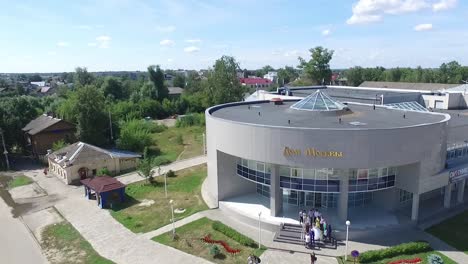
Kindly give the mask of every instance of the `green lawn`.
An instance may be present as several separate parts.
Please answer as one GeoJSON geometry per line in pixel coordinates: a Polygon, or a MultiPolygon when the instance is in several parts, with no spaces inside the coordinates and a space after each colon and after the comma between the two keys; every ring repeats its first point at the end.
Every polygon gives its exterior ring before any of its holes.
{"type": "Polygon", "coordinates": [[[111,210],[111,215],[126,227],[136,233],[145,233],[157,229],[170,223],[171,217],[171,213],[169,200],[174,199],[174,208],[183,208],[187,210],[183,213],[174,215],[176,221],[200,211],[208,209],[201,196],[201,185],[206,176],[206,165],[201,165],[176,172],[176,177],[167,178],[167,182],[168,198],[165,198],[164,185],[164,178],[157,177],[155,183],[151,184],[144,181],[128,185],[126,189],[127,201],[118,208],[111,210]],[[140,201],[154,201],[154,203],[147,206],[141,206],[140,201]]]}
{"type": "Polygon", "coordinates": [[[26,176],[22,175],[18,176],[15,176],[8,184],[9,188],[13,188],[26,185],[33,183],[33,180],[30,178],[26,176]]]}
{"type": "MultiPolygon", "coordinates": [[[[395,261],[405,259],[413,259],[418,257],[422,259],[422,260],[421,264],[430,264],[428,261],[427,257],[432,254],[434,254],[438,255],[443,258],[444,262],[444,264],[457,264],[457,263],[444,255],[436,251],[432,251],[428,252],[411,255],[403,255],[396,257],[384,259],[380,261],[374,262],[371,263],[376,264],[386,264],[392,261],[395,261]]],[[[350,255],[347,262],[343,262],[345,261],[341,258],[338,258],[340,263],[352,264],[353,263],[353,259],[350,255]]]]}
{"type": "Polygon", "coordinates": [[[441,223],[431,227],[425,231],[437,237],[455,248],[468,254],[468,211],[466,211],[441,223]]]}
{"type": "Polygon", "coordinates": [[[185,159],[201,155],[203,154],[203,137],[202,135],[205,131],[205,127],[197,126],[193,126],[189,127],[171,127],[159,133],[152,134],[157,145],[161,152],[161,156],[167,159],[172,162],[176,160],[183,151],[183,153],[179,159],[185,159]],[[177,142],[178,135],[182,135],[183,143],[177,142]]]}
{"type": "Polygon", "coordinates": [[[177,228],[176,229],[177,239],[172,241],[172,233],[169,232],[153,238],[151,240],[170,246],[187,253],[201,257],[216,263],[246,263],[247,257],[252,253],[259,257],[265,250],[265,248],[260,249],[247,247],[240,244],[234,240],[217,231],[212,228],[213,221],[207,218],[202,218],[198,220],[177,228]],[[228,243],[229,246],[234,249],[239,249],[242,251],[235,255],[228,254],[221,245],[217,245],[219,248],[221,253],[218,257],[214,258],[210,255],[209,250],[211,245],[205,243],[200,239],[209,234],[211,234],[211,238],[215,240],[222,240],[228,243]]]}
{"type": "Polygon", "coordinates": [[[41,246],[43,249],[50,263],[55,264],[79,264],[83,263],[90,264],[109,264],[114,262],[101,257],[70,223],[65,221],[63,222],[47,226],[42,232],[41,246]]]}

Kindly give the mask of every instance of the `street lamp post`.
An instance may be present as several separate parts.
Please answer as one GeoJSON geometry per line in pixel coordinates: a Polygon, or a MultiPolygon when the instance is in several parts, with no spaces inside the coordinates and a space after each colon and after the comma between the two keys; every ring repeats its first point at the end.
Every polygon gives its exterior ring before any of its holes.
{"type": "Polygon", "coordinates": [[[3,131],[0,127],[0,134],[2,139],[3,149],[4,149],[3,153],[5,156],[6,163],[7,169],[8,170],[10,169],[8,155],[8,151],[7,151],[4,139],[4,136],[3,131]]]}
{"type": "Polygon", "coordinates": [[[173,239],[175,239],[175,230],[174,215],[173,205],[173,201],[172,198],[169,202],[171,207],[172,221],[172,231],[173,239]]]}
{"type": "Polygon", "coordinates": [[[259,239],[258,246],[260,250],[261,247],[261,214],[263,213],[259,212],[258,214],[259,218],[259,239]]]}
{"type": "Polygon", "coordinates": [[[165,189],[165,198],[167,198],[167,173],[164,173],[164,177],[165,189]]]}
{"type": "Polygon", "coordinates": [[[347,261],[348,244],[349,234],[349,227],[351,223],[348,219],[346,222],[346,238],[345,253],[345,261],[347,261]]]}

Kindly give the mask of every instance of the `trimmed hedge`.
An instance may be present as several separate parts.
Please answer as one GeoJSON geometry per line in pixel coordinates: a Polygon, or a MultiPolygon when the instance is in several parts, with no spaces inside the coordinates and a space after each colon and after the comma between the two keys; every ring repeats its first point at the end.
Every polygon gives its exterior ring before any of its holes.
{"type": "Polygon", "coordinates": [[[235,230],[225,225],[219,221],[214,221],[212,224],[212,228],[217,231],[220,232],[230,238],[245,246],[251,247],[254,248],[258,246],[258,244],[253,240],[241,234],[235,230]]]}
{"type": "Polygon", "coordinates": [[[432,249],[429,244],[430,243],[424,242],[411,242],[409,243],[405,243],[395,246],[379,250],[373,250],[367,251],[361,254],[359,258],[360,263],[367,263],[379,261],[383,259],[396,257],[402,255],[411,255],[431,251],[432,249]]]}

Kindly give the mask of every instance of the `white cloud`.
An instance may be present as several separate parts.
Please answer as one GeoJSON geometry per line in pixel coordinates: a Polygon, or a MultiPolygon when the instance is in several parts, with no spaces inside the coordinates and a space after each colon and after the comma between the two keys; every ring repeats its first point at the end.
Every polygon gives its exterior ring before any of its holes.
{"type": "MultiPolygon", "coordinates": [[[[111,37],[106,35],[102,35],[97,37],[96,38],[97,43],[93,43],[97,45],[93,45],[104,49],[106,48],[109,48],[111,40],[111,37]]],[[[92,43],[88,43],[89,46],[94,46],[89,44],[94,44],[92,43]]]]}
{"type": "Polygon", "coordinates": [[[93,27],[89,25],[80,25],[76,27],[79,29],[87,30],[91,30],[93,27]]]}
{"type": "Polygon", "coordinates": [[[417,31],[426,31],[431,30],[433,29],[433,25],[428,23],[424,24],[419,24],[414,27],[414,30],[417,31]]]}
{"type": "Polygon", "coordinates": [[[190,43],[199,43],[202,41],[199,39],[188,39],[186,40],[185,41],[185,42],[190,43]]]}
{"type": "Polygon", "coordinates": [[[289,50],[291,51],[286,51],[283,55],[286,57],[296,57],[300,55],[300,52],[297,50],[289,50]]]}
{"type": "Polygon", "coordinates": [[[188,53],[192,53],[200,51],[200,48],[199,48],[195,46],[190,46],[185,48],[184,47],[184,52],[188,53]]]}
{"type": "Polygon", "coordinates": [[[174,45],[174,41],[173,40],[165,39],[163,40],[161,40],[160,43],[161,46],[170,46],[174,45]]]}
{"type": "Polygon", "coordinates": [[[329,29],[324,29],[322,32],[323,37],[324,36],[327,36],[331,34],[331,30],[329,29]]]}
{"type": "Polygon", "coordinates": [[[347,20],[347,24],[363,24],[377,22],[382,20],[384,14],[393,14],[393,15],[405,13],[415,12],[431,7],[429,0],[358,0],[358,2],[353,5],[352,9],[353,15],[347,20]]]}
{"type": "Polygon", "coordinates": [[[172,63],[173,61],[174,60],[170,58],[166,60],[168,61],[166,62],[172,63]]]}
{"type": "Polygon", "coordinates": [[[70,44],[67,42],[63,41],[59,41],[57,44],[58,47],[68,47],[70,44]]]}
{"type": "Polygon", "coordinates": [[[456,6],[458,2],[457,0],[441,0],[438,2],[433,4],[432,7],[432,8],[434,12],[442,11],[450,9],[456,7],[456,6]]]}
{"type": "Polygon", "coordinates": [[[156,26],[156,30],[163,33],[170,33],[175,31],[176,29],[176,27],[171,25],[167,26],[156,26]]]}

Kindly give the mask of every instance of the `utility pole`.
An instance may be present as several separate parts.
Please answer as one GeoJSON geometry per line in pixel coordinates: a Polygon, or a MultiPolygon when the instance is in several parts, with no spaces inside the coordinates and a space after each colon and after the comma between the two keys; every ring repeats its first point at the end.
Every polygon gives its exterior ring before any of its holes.
{"type": "Polygon", "coordinates": [[[203,135],[203,155],[206,155],[206,138],[205,133],[201,134],[203,135]]]}
{"type": "Polygon", "coordinates": [[[4,136],[3,131],[0,127],[0,134],[2,139],[3,149],[4,149],[3,153],[5,156],[6,163],[7,169],[8,171],[10,168],[8,156],[8,151],[7,151],[4,139],[4,136]]]}

